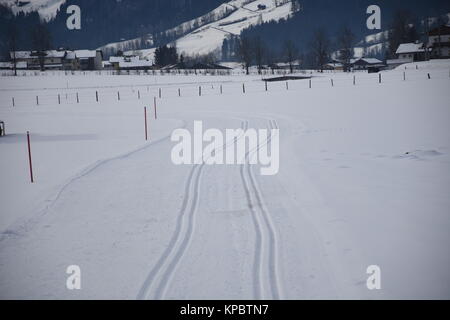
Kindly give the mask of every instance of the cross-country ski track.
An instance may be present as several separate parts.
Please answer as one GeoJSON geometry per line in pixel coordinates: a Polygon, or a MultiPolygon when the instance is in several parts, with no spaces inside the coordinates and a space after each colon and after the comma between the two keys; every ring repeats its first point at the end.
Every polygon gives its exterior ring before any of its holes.
{"type": "MultiPolygon", "coordinates": [[[[42,76],[1,79],[4,96],[0,108],[0,119],[5,122],[7,135],[0,138],[1,199],[0,232],[0,298],[11,299],[285,299],[423,299],[449,297],[449,209],[450,165],[448,63],[444,61],[375,74],[313,74],[311,87],[308,80],[270,83],[267,88],[261,79],[242,76],[79,76],[42,76]],[[277,139],[270,135],[255,148],[246,150],[244,164],[174,164],[170,158],[175,143],[170,138],[175,129],[184,128],[192,133],[195,121],[203,121],[203,130],[216,129],[225,134],[227,129],[279,130],[277,139]],[[249,164],[251,158],[279,138],[279,171],[274,175],[261,175],[262,164],[249,164]],[[378,264],[382,271],[382,290],[369,290],[366,285],[367,267],[378,264]],[[72,265],[80,266],[81,290],[68,290],[66,269],[72,265]],[[26,131],[30,131],[35,183],[30,183],[26,131]],[[144,139],[144,106],[147,115],[149,142],[144,139]],[[72,88],[84,86],[90,90],[58,89],[67,80],[72,88]],[[132,88],[150,85],[138,93],[132,88]],[[79,93],[80,103],[73,101],[74,93],[79,93]],[[59,102],[68,93],[72,100],[59,102]],[[11,97],[15,97],[16,106],[11,106],[11,97]]],[[[223,137],[224,151],[234,144],[223,137]]]]}

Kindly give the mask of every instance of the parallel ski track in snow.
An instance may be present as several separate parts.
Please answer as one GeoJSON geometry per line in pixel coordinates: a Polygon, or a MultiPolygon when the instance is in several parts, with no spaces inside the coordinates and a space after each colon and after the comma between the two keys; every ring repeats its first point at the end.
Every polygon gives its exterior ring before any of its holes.
{"type": "MultiPolygon", "coordinates": [[[[246,154],[244,164],[241,165],[240,170],[241,177],[247,200],[247,204],[251,212],[256,235],[253,271],[254,295],[256,299],[281,299],[281,294],[278,273],[278,260],[277,256],[278,244],[278,240],[271,216],[264,202],[260,188],[249,162],[250,155],[258,151],[263,146],[271,141],[272,137],[270,129],[279,129],[275,120],[270,119],[268,124],[269,136],[264,144],[259,143],[258,147],[253,150],[249,150],[246,154]],[[267,289],[265,284],[266,280],[268,282],[267,289]],[[265,251],[268,251],[266,258],[265,251]]],[[[248,122],[245,122],[243,130],[248,130],[248,122]]]]}
{"type": "MultiPolygon", "coordinates": [[[[200,186],[200,181],[205,163],[194,165],[190,172],[186,182],[183,202],[177,218],[176,227],[169,244],[159,259],[146,278],[138,294],[137,300],[148,299],[151,294],[154,299],[164,299],[165,294],[178,265],[181,261],[191,241],[194,232],[195,224],[195,217],[199,202],[200,186]],[[159,284],[156,283],[159,277],[159,284]]],[[[235,140],[224,143],[223,149],[235,140]]]]}

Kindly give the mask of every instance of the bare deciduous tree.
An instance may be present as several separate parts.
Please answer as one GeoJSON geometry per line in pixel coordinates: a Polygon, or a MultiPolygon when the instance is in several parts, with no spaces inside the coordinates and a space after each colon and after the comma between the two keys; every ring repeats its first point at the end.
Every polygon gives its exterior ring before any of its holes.
{"type": "Polygon", "coordinates": [[[284,53],[286,61],[289,65],[290,73],[293,73],[293,66],[294,62],[298,59],[299,53],[298,49],[295,45],[292,40],[287,40],[284,44],[284,53]]]}
{"type": "Polygon", "coordinates": [[[315,66],[322,72],[326,63],[328,62],[329,57],[330,43],[328,37],[323,29],[319,29],[314,33],[313,40],[311,46],[312,50],[312,54],[314,61],[315,66]]]}
{"type": "Polygon", "coordinates": [[[353,58],[354,52],[354,45],[355,37],[352,31],[345,25],[341,30],[338,36],[339,58],[343,65],[344,71],[349,72],[351,59],[353,58]]]}
{"type": "Polygon", "coordinates": [[[12,61],[13,65],[14,75],[17,76],[17,59],[16,55],[18,38],[19,35],[18,30],[15,25],[11,25],[11,26],[8,31],[9,33],[8,45],[10,53],[10,58],[12,61]]]}
{"type": "Polygon", "coordinates": [[[246,37],[244,37],[240,40],[239,45],[239,56],[242,63],[243,63],[246,70],[246,71],[247,76],[249,73],[249,68],[251,64],[252,60],[252,48],[251,41],[246,37]]]}
{"type": "Polygon", "coordinates": [[[39,60],[40,67],[43,72],[44,69],[44,61],[46,53],[45,51],[51,49],[51,37],[50,33],[45,24],[41,23],[36,25],[31,34],[32,45],[34,50],[35,50],[39,60]]]}

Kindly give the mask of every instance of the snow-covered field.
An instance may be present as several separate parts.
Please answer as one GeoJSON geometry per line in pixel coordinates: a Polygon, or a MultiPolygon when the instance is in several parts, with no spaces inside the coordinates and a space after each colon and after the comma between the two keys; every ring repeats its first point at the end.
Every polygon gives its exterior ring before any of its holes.
{"type": "Polygon", "coordinates": [[[225,299],[408,298],[450,298],[450,252],[450,121],[449,60],[436,63],[413,64],[382,73],[381,84],[377,74],[312,74],[310,89],[309,80],[269,83],[267,92],[259,76],[38,76],[0,78],[0,119],[6,122],[7,136],[0,138],[0,298],[77,299],[81,298],[170,299],[225,299]],[[192,128],[194,120],[203,120],[204,126],[212,128],[280,128],[280,172],[273,176],[260,176],[257,165],[174,165],[169,157],[174,143],[169,138],[175,128],[192,128]],[[82,290],[67,290],[66,285],[66,267],[80,265],[82,290]],[[366,267],[377,264],[381,269],[381,290],[367,290],[366,267]],[[35,183],[29,182],[26,131],[30,131],[35,183]],[[150,141],[144,139],[144,105],[147,109],[150,141]],[[153,99],[156,95],[158,119],[154,119],[153,99]]]}

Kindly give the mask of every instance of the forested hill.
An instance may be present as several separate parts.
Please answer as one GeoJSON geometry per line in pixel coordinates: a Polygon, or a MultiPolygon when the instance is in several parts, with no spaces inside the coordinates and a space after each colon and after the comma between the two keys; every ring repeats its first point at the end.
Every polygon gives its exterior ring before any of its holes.
{"type": "MultiPolygon", "coordinates": [[[[84,48],[94,49],[109,43],[138,38],[144,39],[154,35],[159,37],[159,33],[192,19],[198,18],[228,1],[219,0],[51,0],[38,0],[42,5],[39,10],[46,12],[60,8],[46,23],[52,39],[52,48],[64,47],[73,49],[84,48]],[[67,15],[65,10],[74,3],[81,8],[81,30],[67,30],[66,25],[67,15]]],[[[411,22],[417,21],[426,17],[435,17],[450,12],[450,0],[298,0],[301,10],[295,14],[290,14],[288,19],[278,19],[277,21],[265,22],[243,31],[243,35],[251,37],[259,36],[274,51],[280,50],[286,40],[292,40],[299,49],[306,51],[315,29],[322,28],[332,39],[344,25],[350,28],[357,39],[362,39],[366,36],[380,31],[371,31],[366,28],[366,10],[369,5],[376,4],[381,7],[382,30],[388,29],[394,14],[400,10],[408,12],[411,22]]],[[[32,44],[30,35],[43,16],[34,11],[14,15],[9,8],[13,2],[19,10],[34,3],[29,1],[0,0],[0,54],[5,55],[9,48],[7,43],[12,25],[18,30],[17,49],[32,49],[32,44]]],[[[162,39],[162,42],[176,40],[176,37],[162,39]]],[[[240,6],[253,1],[238,1],[240,6]]],[[[215,39],[205,38],[205,41],[211,41],[215,39]]],[[[272,0],[279,3],[283,0],[272,0]]]]}
{"type": "MultiPolygon", "coordinates": [[[[102,0],[98,1],[88,0],[67,0],[61,6],[55,18],[49,21],[47,25],[52,37],[54,47],[64,46],[74,48],[96,48],[109,42],[138,37],[147,34],[168,29],[193,18],[203,15],[226,1],[222,0],[102,0]],[[72,4],[78,5],[81,9],[82,26],[81,30],[69,31],[66,27],[67,14],[65,9],[72,4]]],[[[20,30],[19,46],[26,49],[31,46],[29,34],[39,20],[38,12],[32,12],[26,15],[22,14],[14,15],[5,4],[6,0],[0,0],[0,46],[5,43],[7,36],[7,31],[13,23],[20,30]]]]}
{"type": "MultiPolygon", "coordinates": [[[[395,15],[401,12],[408,16],[411,23],[418,25],[420,20],[425,20],[426,17],[437,17],[450,12],[450,0],[418,0],[414,1],[400,0],[346,0],[342,1],[330,0],[301,0],[302,10],[290,19],[266,23],[245,30],[240,34],[251,38],[258,36],[274,50],[281,49],[286,40],[292,40],[301,51],[307,51],[315,30],[322,29],[333,40],[344,26],[350,28],[354,34],[356,39],[360,40],[369,35],[380,32],[380,30],[367,30],[366,21],[369,15],[365,13],[368,6],[374,4],[381,7],[381,30],[388,30],[392,24],[395,15]]],[[[423,30],[417,30],[420,34],[423,30]]]]}

